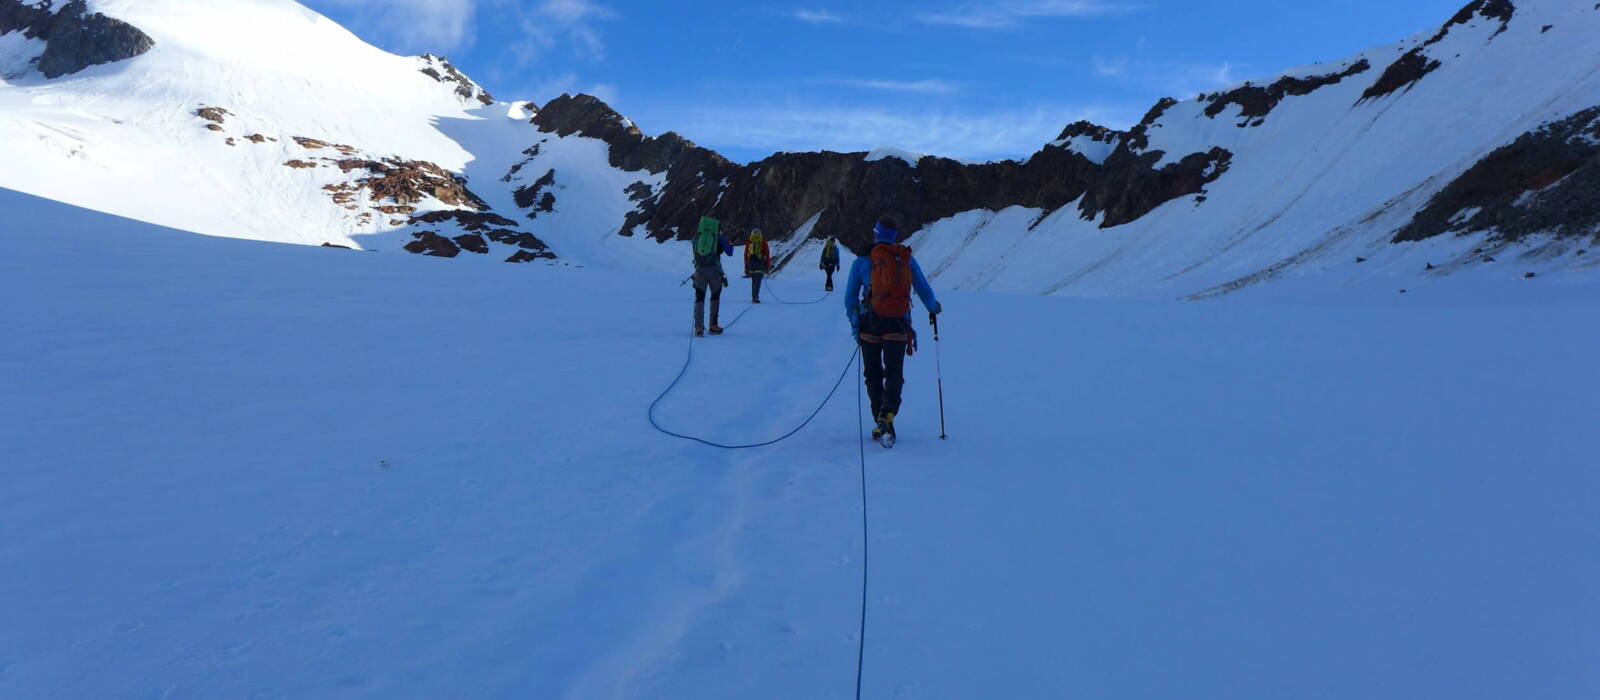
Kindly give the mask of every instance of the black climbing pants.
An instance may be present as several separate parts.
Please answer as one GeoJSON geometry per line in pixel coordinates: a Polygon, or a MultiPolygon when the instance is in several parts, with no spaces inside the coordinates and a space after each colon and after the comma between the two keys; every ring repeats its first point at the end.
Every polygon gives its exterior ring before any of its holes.
{"type": "Polygon", "coordinates": [[[904,382],[904,367],[909,342],[901,340],[887,340],[884,336],[899,338],[908,337],[911,333],[909,321],[905,319],[882,319],[868,312],[861,317],[859,328],[862,336],[858,340],[861,347],[866,387],[874,418],[887,414],[896,414],[900,412],[904,382]]]}

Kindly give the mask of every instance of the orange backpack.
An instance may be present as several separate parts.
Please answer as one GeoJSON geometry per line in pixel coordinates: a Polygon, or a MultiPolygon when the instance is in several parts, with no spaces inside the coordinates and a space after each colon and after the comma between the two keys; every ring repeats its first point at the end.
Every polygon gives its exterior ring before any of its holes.
{"type": "Polygon", "coordinates": [[[904,318],[910,314],[912,279],[911,264],[912,250],[906,246],[884,243],[874,246],[870,252],[871,266],[870,287],[872,312],[881,318],[904,318]]]}

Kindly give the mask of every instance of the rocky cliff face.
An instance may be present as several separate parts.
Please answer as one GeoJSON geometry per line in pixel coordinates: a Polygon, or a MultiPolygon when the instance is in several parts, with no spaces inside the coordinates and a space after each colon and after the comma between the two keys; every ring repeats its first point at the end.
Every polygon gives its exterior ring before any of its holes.
{"type": "Polygon", "coordinates": [[[153,40],[138,28],[100,13],[89,13],[85,0],[72,0],[52,14],[49,1],[29,3],[18,0],[0,0],[0,34],[21,30],[27,38],[46,41],[46,48],[37,61],[37,69],[47,78],[53,79],[78,72],[86,68],[136,57],[150,50],[154,45],[153,40]]]}
{"type": "MultiPolygon", "coordinates": [[[[563,95],[542,108],[532,122],[546,133],[597,139],[608,145],[610,166],[632,172],[666,174],[665,185],[657,189],[641,182],[630,193],[638,205],[618,230],[623,235],[645,235],[661,240],[688,237],[701,216],[717,217],[738,243],[755,227],[780,240],[820,213],[811,235],[834,236],[859,253],[870,244],[873,222],[885,214],[899,219],[907,237],[928,223],[965,211],[1023,206],[1052,212],[1077,201],[1080,216],[1110,228],[1136,219],[1163,203],[1199,191],[1227,170],[1231,154],[1221,148],[1193,154],[1160,166],[1161,152],[1146,152],[1124,134],[1091,125],[1075,125],[1063,134],[1063,141],[1087,131],[1118,144],[1102,163],[1061,145],[1050,145],[1026,160],[973,164],[929,156],[913,164],[896,157],[873,158],[867,153],[782,153],[749,165],[736,164],[671,132],[652,139],[596,97],[563,95]]],[[[519,191],[519,204],[536,216],[540,205],[549,210],[553,172],[543,180],[519,191]]]]}
{"type": "Polygon", "coordinates": [[[1461,235],[1488,231],[1495,242],[1515,242],[1533,234],[1547,234],[1560,238],[1579,239],[1600,234],[1600,105],[1532,131],[1487,156],[1443,189],[1394,237],[1395,242],[1418,241],[1450,233],[1461,235]]]}

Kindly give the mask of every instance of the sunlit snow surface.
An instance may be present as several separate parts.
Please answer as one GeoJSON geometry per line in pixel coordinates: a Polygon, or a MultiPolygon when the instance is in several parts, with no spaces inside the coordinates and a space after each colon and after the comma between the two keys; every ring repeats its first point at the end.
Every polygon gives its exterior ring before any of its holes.
{"type": "MultiPolygon", "coordinates": [[[[191,236],[0,191],[7,254],[0,258],[0,621],[0,697],[777,698],[849,697],[853,691],[861,568],[858,426],[853,382],[794,440],[751,453],[717,452],[652,432],[644,408],[678,371],[687,342],[691,296],[674,275],[504,266],[191,236]]],[[[864,697],[1589,698],[1600,692],[1594,631],[1600,624],[1600,480],[1590,456],[1600,287],[1543,279],[1504,284],[1465,278],[1404,295],[1370,286],[1320,300],[1088,301],[946,291],[941,351],[950,440],[938,441],[934,341],[924,325],[893,452],[867,445],[872,547],[864,697]]],[[[818,306],[757,306],[723,337],[701,341],[684,383],[662,406],[668,427],[726,441],[771,438],[797,424],[825,395],[852,350],[837,296],[818,306]]],[[[787,300],[816,299],[821,276],[795,272],[773,288],[787,300]]]]}

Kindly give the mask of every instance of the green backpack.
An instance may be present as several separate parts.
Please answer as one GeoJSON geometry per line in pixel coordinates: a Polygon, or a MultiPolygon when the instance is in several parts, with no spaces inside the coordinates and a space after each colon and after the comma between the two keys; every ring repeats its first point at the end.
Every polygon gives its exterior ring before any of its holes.
{"type": "Polygon", "coordinates": [[[698,234],[695,240],[694,249],[695,262],[697,266],[704,266],[717,263],[720,246],[719,234],[720,224],[718,220],[708,217],[701,217],[698,234]]]}

